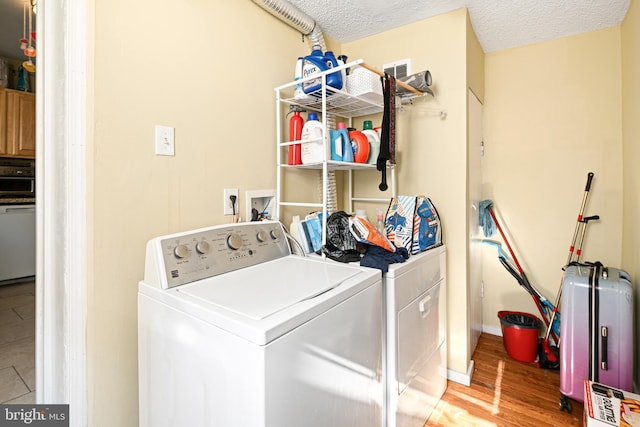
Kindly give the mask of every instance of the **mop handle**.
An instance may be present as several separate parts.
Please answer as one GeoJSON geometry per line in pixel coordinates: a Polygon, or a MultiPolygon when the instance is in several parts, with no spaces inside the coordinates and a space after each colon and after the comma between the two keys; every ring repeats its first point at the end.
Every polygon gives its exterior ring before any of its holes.
{"type": "Polygon", "coordinates": [[[575,249],[575,245],[578,238],[581,223],[583,222],[583,216],[587,201],[594,173],[589,171],[585,189],[579,213],[577,220],[576,227],[574,231],[572,242],[569,249],[569,253],[567,261],[565,265],[569,265],[572,261],[575,249]]]}
{"type": "MultiPolygon", "coordinates": [[[[568,259],[566,265],[570,265],[572,258],[580,227],[583,221],[583,215],[594,174],[593,172],[589,172],[588,175],[584,193],[574,233],[572,242],[570,247],[568,259]]],[[[556,317],[562,294],[562,279],[561,279],[559,288],[556,297],[553,311],[552,312],[550,320],[550,324],[553,324],[556,317]]],[[[545,341],[548,341],[551,328],[548,328],[545,337],[545,341]]],[[[583,246],[581,242],[579,246],[583,246]]]]}
{"type": "Polygon", "coordinates": [[[523,271],[504,233],[491,206],[487,208],[492,218],[492,219],[500,233],[504,242],[505,242],[513,260],[517,267],[519,273],[523,275],[523,271]]]}

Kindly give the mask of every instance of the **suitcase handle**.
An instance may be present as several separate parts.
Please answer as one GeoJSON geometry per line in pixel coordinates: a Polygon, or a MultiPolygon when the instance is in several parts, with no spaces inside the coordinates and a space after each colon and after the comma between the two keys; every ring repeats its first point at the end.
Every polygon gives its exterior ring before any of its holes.
{"type": "Polygon", "coordinates": [[[606,326],[602,326],[601,329],[601,368],[604,372],[608,370],[608,350],[607,352],[608,344],[608,329],[606,326]]]}

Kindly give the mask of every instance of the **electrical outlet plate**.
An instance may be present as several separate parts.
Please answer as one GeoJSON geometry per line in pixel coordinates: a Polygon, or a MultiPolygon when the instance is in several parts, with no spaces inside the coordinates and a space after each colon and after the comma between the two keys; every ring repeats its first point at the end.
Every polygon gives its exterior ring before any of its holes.
{"type": "Polygon", "coordinates": [[[175,156],[175,129],[172,127],[156,125],[155,128],[155,155],[175,156]]]}
{"type": "Polygon", "coordinates": [[[239,197],[238,199],[239,192],[237,188],[233,189],[224,189],[224,215],[234,215],[234,207],[230,199],[230,196],[234,195],[236,196],[235,205],[235,214],[238,215],[239,197]]]}

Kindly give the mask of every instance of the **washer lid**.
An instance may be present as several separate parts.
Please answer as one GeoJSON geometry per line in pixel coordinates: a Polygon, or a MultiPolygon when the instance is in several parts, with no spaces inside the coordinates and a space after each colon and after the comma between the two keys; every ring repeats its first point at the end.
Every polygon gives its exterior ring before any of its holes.
{"type": "Polygon", "coordinates": [[[303,258],[293,257],[286,257],[252,267],[243,269],[208,280],[180,287],[179,291],[207,303],[216,305],[243,316],[256,320],[261,320],[305,300],[311,299],[336,287],[346,280],[360,273],[361,271],[329,263],[309,262],[303,258]]]}

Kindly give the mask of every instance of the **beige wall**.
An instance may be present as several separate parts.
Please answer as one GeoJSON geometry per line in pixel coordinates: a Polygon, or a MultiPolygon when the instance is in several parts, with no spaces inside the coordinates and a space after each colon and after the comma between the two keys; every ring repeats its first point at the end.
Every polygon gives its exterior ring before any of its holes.
{"type": "Polygon", "coordinates": [[[244,214],[244,190],[275,188],[275,86],[293,78],[295,58],[308,51],[299,34],[249,1],[149,1],[95,0],[95,144],[91,147],[93,162],[91,166],[93,203],[92,278],[88,284],[88,384],[89,426],[137,426],[137,282],[143,278],[145,243],[150,237],[229,221],[222,214],[222,194],[225,187],[240,188],[241,206],[244,214]],[[154,128],[156,124],[175,127],[176,157],[154,156],[154,128]]]}
{"type": "MultiPolygon", "coordinates": [[[[136,301],[137,283],[143,276],[145,242],[157,235],[228,221],[221,213],[222,189],[228,187],[239,188],[241,199],[245,190],[275,188],[275,117],[273,88],[291,79],[295,58],[308,52],[297,33],[250,2],[193,2],[131,3],[95,0],[94,143],[90,150],[92,178],[92,279],[88,284],[88,335],[89,419],[91,425],[137,425],[137,318],[136,301]],[[153,136],[156,123],[176,128],[176,157],[160,157],[153,155],[153,136]]],[[[466,306],[466,267],[463,254],[465,250],[465,229],[454,225],[465,221],[466,84],[465,45],[466,10],[461,10],[342,47],[328,40],[329,47],[354,59],[362,57],[378,68],[386,61],[410,57],[415,71],[429,69],[434,75],[436,99],[420,99],[399,115],[399,142],[398,152],[400,189],[403,194],[428,194],[441,211],[449,256],[448,276],[453,312],[466,306]],[[447,112],[446,120],[439,117],[441,109],[447,112]],[[415,30],[423,35],[416,39],[415,30]]],[[[450,325],[450,347],[465,348],[467,326],[465,316],[453,316],[450,325]]],[[[453,369],[466,370],[465,351],[453,354],[453,369]]],[[[379,174],[369,178],[378,183],[379,174]]]]}
{"type": "Polygon", "coordinates": [[[482,104],[484,102],[485,92],[485,54],[478,40],[471,23],[469,15],[467,14],[466,38],[467,40],[467,85],[482,104]]]}
{"type": "MultiPolygon", "coordinates": [[[[635,287],[636,321],[636,337],[640,328],[640,317],[638,313],[640,305],[640,293],[637,285],[640,281],[640,221],[640,171],[638,167],[638,159],[640,159],[640,123],[637,119],[640,115],[640,82],[638,78],[640,74],[640,5],[636,2],[631,2],[627,15],[622,25],[622,82],[623,92],[622,96],[623,114],[622,120],[623,142],[623,220],[622,265],[630,274],[635,287]]],[[[640,387],[640,344],[636,338],[636,389],[640,387]]]]}
{"type": "MultiPolygon", "coordinates": [[[[586,260],[599,260],[606,265],[619,266],[622,260],[622,197],[621,66],[620,26],[528,46],[486,54],[484,126],[485,155],[484,162],[485,198],[491,199],[502,220],[500,224],[510,232],[509,239],[528,278],[546,296],[553,301],[557,293],[585,187],[587,172],[595,174],[585,215],[600,215],[601,221],[589,223],[583,254],[586,260]]],[[[484,304],[484,324],[499,329],[497,311],[505,309],[538,313],[531,298],[499,263],[495,249],[486,246],[484,264],[485,299],[484,304]]]]}
{"type": "MultiPolygon", "coordinates": [[[[467,318],[458,314],[466,308],[467,295],[466,234],[466,56],[466,9],[459,10],[432,18],[343,45],[343,52],[354,58],[364,58],[368,64],[380,69],[384,63],[411,57],[413,72],[428,69],[432,73],[435,98],[425,97],[399,111],[397,117],[397,159],[398,193],[407,195],[424,194],[431,198],[437,208],[442,219],[444,242],[447,246],[448,322],[448,337],[449,353],[449,368],[462,373],[467,372],[467,318]],[[446,109],[446,119],[442,119],[437,113],[446,109]]],[[[370,179],[376,188],[379,181],[379,173],[370,179]]]]}
{"type": "MultiPolygon", "coordinates": [[[[137,426],[137,283],[143,276],[145,242],[153,236],[228,221],[222,214],[222,188],[240,188],[242,212],[244,190],[275,188],[275,117],[273,88],[292,78],[295,58],[308,52],[299,34],[248,1],[134,2],[95,0],[95,39],[94,140],[90,149],[92,239],[91,262],[93,274],[88,284],[88,328],[89,424],[93,426],[137,426]],[[156,123],[176,127],[176,157],[160,157],[153,155],[153,134],[156,123]]],[[[625,227],[637,238],[625,240],[625,258],[622,254],[622,162],[620,32],[616,28],[486,55],[485,90],[481,90],[477,73],[469,69],[480,59],[467,56],[467,13],[463,9],[332,49],[379,68],[387,61],[412,57],[414,70],[430,69],[437,97],[418,100],[398,114],[398,177],[400,194],[425,194],[432,198],[441,213],[448,259],[450,368],[463,373],[467,370],[468,320],[459,313],[467,309],[466,104],[468,85],[485,103],[485,188],[514,237],[519,258],[532,281],[549,297],[555,296],[588,170],[597,174],[588,211],[604,218],[589,228],[586,257],[639,272],[637,255],[638,227],[637,189],[640,178],[629,169],[625,178],[625,227]],[[445,120],[437,112],[445,110],[445,120]]],[[[494,253],[485,253],[485,324],[497,326],[496,311],[503,308],[535,311],[529,298],[498,263],[494,253]]],[[[637,51],[638,15],[635,11],[624,27],[625,50],[637,51]]],[[[637,158],[637,124],[626,124],[624,150],[637,158]]],[[[623,69],[628,84],[637,73],[637,64],[629,63],[623,69]]],[[[625,113],[637,111],[637,96],[625,98],[625,113]]],[[[366,179],[378,183],[378,173],[366,179]]]]}

